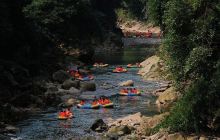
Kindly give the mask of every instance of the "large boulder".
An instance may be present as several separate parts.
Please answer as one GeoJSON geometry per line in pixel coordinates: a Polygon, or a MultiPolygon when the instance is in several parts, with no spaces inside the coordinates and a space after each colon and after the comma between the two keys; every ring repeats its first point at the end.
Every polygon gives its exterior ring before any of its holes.
{"type": "Polygon", "coordinates": [[[134,84],[135,83],[131,80],[129,80],[119,83],[119,86],[133,86],[134,84]]]}
{"type": "Polygon", "coordinates": [[[185,140],[184,136],[182,134],[178,133],[173,133],[175,134],[169,134],[167,138],[167,140],[185,140]]]}
{"type": "Polygon", "coordinates": [[[108,127],[106,123],[101,119],[97,119],[90,128],[91,128],[91,130],[98,132],[102,132],[108,130],[108,127]]]}
{"type": "Polygon", "coordinates": [[[73,96],[69,95],[65,95],[61,97],[62,103],[57,106],[64,107],[71,107],[78,102],[77,99],[76,100],[73,96]]]}
{"type": "Polygon", "coordinates": [[[173,87],[171,87],[169,88],[159,95],[158,99],[156,101],[157,106],[160,108],[166,108],[170,106],[173,102],[177,100],[179,96],[178,94],[173,87]]]}
{"type": "Polygon", "coordinates": [[[83,91],[95,91],[96,89],[96,84],[93,82],[80,82],[80,89],[83,91]]]}
{"type": "Polygon", "coordinates": [[[70,78],[70,76],[67,72],[63,70],[60,70],[54,73],[53,74],[52,76],[53,80],[57,81],[58,82],[62,83],[66,80],[70,78]]]}
{"type": "Polygon", "coordinates": [[[138,73],[139,74],[144,77],[145,80],[149,80],[154,81],[162,80],[165,78],[161,76],[161,74],[164,70],[164,65],[161,61],[159,57],[155,56],[151,56],[153,57],[150,57],[140,64],[144,67],[140,69],[138,73]]]}
{"type": "Polygon", "coordinates": [[[5,131],[9,133],[15,133],[19,131],[19,128],[16,127],[11,125],[7,125],[5,128],[5,131]]]}
{"type": "Polygon", "coordinates": [[[81,91],[80,90],[73,87],[72,86],[69,90],[61,89],[58,90],[58,92],[55,92],[56,94],[61,95],[67,95],[68,94],[73,95],[77,95],[81,93],[81,91]]]}
{"type": "Polygon", "coordinates": [[[66,80],[65,80],[62,85],[62,88],[67,90],[71,88],[72,87],[79,88],[79,81],[74,81],[70,79],[66,80]]]}
{"type": "Polygon", "coordinates": [[[132,129],[130,129],[132,128],[126,125],[120,125],[122,126],[117,126],[111,127],[108,131],[109,134],[116,134],[120,136],[127,135],[127,134],[131,134],[132,129]]]}

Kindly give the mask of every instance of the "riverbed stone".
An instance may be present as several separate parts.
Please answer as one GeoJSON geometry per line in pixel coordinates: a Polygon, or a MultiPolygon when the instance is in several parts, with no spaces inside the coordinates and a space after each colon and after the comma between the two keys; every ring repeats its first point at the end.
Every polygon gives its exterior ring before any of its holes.
{"type": "Polygon", "coordinates": [[[62,83],[66,80],[70,78],[70,76],[67,72],[63,70],[60,70],[58,71],[54,73],[53,73],[52,77],[54,81],[56,81],[60,83],[62,83]]]}
{"type": "Polygon", "coordinates": [[[96,89],[96,84],[93,82],[89,82],[81,81],[80,84],[80,89],[83,91],[95,91],[96,89]]]}
{"type": "Polygon", "coordinates": [[[134,86],[134,81],[132,80],[129,80],[119,83],[119,86],[134,86]]]}
{"type": "Polygon", "coordinates": [[[71,88],[71,87],[78,88],[79,88],[79,81],[75,80],[74,82],[72,79],[68,79],[64,81],[62,85],[62,88],[67,90],[71,88]]]}
{"type": "Polygon", "coordinates": [[[98,132],[102,132],[108,130],[108,126],[107,125],[102,119],[99,119],[95,120],[95,121],[90,128],[91,128],[91,130],[98,132]]]}
{"type": "Polygon", "coordinates": [[[119,126],[111,127],[108,131],[108,133],[113,134],[117,134],[119,136],[128,135],[126,134],[131,134],[132,128],[127,126],[128,125],[123,125],[119,126]]]}
{"type": "Polygon", "coordinates": [[[5,131],[8,133],[15,133],[20,130],[19,129],[19,128],[16,127],[11,125],[7,125],[5,128],[5,131]]]}

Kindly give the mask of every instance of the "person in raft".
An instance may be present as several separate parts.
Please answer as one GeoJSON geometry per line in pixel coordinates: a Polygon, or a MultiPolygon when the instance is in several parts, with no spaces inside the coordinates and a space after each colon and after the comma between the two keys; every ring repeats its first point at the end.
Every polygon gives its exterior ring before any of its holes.
{"type": "Polygon", "coordinates": [[[116,66],[116,70],[120,71],[124,71],[123,70],[122,66],[118,66],[117,68],[116,66]]]}
{"type": "Polygon", "coordinates": [[[105,104],[109,104],[111,102],[110,99],[109,99],[106,97],[100,97],[100,100],[99,98],[98,103],[104,105],[105,104]]]}
{"type": "Polygon", "coordinates": [[[84,105],[85,104],[85,100],[81,100],[80,103],[80,105],[84,105]]]}
{"type": "Polygon", "coordinates": [[[68,117],[72,117],[73,115],[73,114],[70,110],[70,108],[69,108],[65,109],[64,113],[65,111],[65,116],[68,117]]]}
{"type": "Polygon", "coordinates": [[[128,89],[124,88],[122,90],[123,93],[128,93],[128,89]]]}
{"type": "Polygon", "coordinates": [[[68,117],[68,118],[73,116],[73,114],[70,110],[70,108],[66,108],[68,109],[62,110],[59,114],[59,116],[64,117],[68,117]]]}
{"type": "Polygon", "coordinates": [[[136,88],[132,88],[131,91],[133,93],[137,93],[137,89],[136,88]]]}

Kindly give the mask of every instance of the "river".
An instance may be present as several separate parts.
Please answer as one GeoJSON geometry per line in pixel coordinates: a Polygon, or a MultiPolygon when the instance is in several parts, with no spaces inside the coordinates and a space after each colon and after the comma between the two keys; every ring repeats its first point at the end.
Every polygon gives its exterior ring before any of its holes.
{"type": "Polygon", "coordinates": [[[148,93],[152,92],[155,89],[159,87],[160,83],[156,82],[144,81],[140,76],[136,74],[139,69],[128,69],[128,73],[119,74],[110,72],[116,65],[120,65],[125,66],[125,64],[132,63],[140,62],[150,56],[154,54],[155,48],[150,47],[142,48],[135,48],[129,47],[120,52],[110,53],[102,53],[96,54],[94,58],[96,61],[100,61],[111,64],[108,68],[100,68],[94,69],[95,81],[98,89],[94,92],[84,92],[79,98],[90,100],[95,96],[99,96],[103,95],[108,96],[112,99],[115,105],[113,109],[108,109],[88,110],[78,109],[75,107],[72,108],[75,118],[65,121],[61,121],[56,119],[57,113],[57,108],[50,108],[46,111],[41,114],[32,116],[28,119],[20,122],[16,125],[21,129],[16,135],[16,139],[28,140],[32,139],[36,139],[61,140],[71,138],[79,138],[83,136],[90,135],[95,135],[97,134],[89,130],[89,128],[96,119],[101,118],[106,121],[119,118],[127,115],[136,113],[140,112],[144,115],[151,116],[158,113],[155,104],[154,105],[155,98],[148,93]],[[134,82],[136,87],[143,90],[143,95],[135,97],[122,97],[116,96],[120,88],[116,85],[120,82],[132,79],[134,82]]]}

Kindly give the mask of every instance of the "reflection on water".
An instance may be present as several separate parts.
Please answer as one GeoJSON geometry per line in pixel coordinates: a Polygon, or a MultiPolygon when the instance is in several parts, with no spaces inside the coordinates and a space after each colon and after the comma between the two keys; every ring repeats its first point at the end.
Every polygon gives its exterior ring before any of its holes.
{"type": "MultiPolygon", "coordinates": [[[[144,82],[139,75],[136,74],[139,69],[129,69],[127,73],[122,73],[120,74],[111,72],[115,65],[111,65],[110,67],[101,69],[94,69],[95,77],[95,81],[97,88],[96,92],[86,92],[81,95],[80,98],[91,99],[91,97],[104,95],[111,97],[114,103],[114,109],[109,109],[105,108],[94,110],[79,109],[75,107],[72,108],[75,117],[73,119],[64,121],[58,120],[56,119],[57,113],[55,112],[50,112],[41,114],[38,116],[31,117],[30,119],[21,122],[17,125],[21,128],[21,132],[16,134],[23,139],[66,139],[71,137],[75,138],[88,135],[95,135],[94,132],[89,131],[89,129],[92,124],[96,119],[101,118],[105,121],[110,118],[115,119],[126,116],[126,115],[135,113],[140,112],[145,115],[153,115],[157,113],[157,110],[154,104],[150,104],[156,99],[148,94],[150,92],[160,85],[156,82],[144,82]],[[143,91],[143,95],[141,96],[125,97],[127,96],[116,96],[119,90],[118,83],[130,79],[134,81],[136,87],[143,91]]],[[[140,48],[141,53],[134,54],[133,50],[124,50],[123,55],[112,57],[106,55],[106,57],[102,57],[102,62],[122,64],[127,64],[127,60],[136,62],[137,60],[142,61],[146,54],[151,54],[145,52],[140,48]]],[[[98,60],[102,55],[97,56],[96,60],[98,60]]]]}
{"type": "Polygon", "coordinates": [[[144,60],[146,58],[152,56],[157,48],[157,46],[149,46],[145,47],[127,47],[125,48],[121,51],[111,53],[101,52],[97,53],[99,54],[95,54],[94,59],[95,62],[104,62],[110,64],[124,64],[140,62],[144,60]]]}

